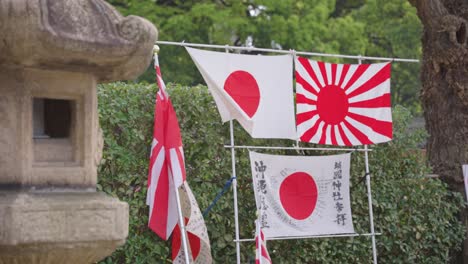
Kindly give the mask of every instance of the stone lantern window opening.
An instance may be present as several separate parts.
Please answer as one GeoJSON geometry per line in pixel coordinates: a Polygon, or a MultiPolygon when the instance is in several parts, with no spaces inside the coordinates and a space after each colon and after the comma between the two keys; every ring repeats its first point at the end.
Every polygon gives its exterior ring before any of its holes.
{"type": "Polygon", "coordinates": [[[33,111],[32,115],[34,155],[34,162],[38,163],[43,162],[76,162],[75,158],[74,133],[76,121],[76,104],[73,100],[46,98],[33,98],[33,111]]]}
{"type": "Polygon", "coordinates": [[[72,120],[72,107],[73,101],[68,100],[41,98],[33,98],[33,138],[69,138],[72,120]]]}

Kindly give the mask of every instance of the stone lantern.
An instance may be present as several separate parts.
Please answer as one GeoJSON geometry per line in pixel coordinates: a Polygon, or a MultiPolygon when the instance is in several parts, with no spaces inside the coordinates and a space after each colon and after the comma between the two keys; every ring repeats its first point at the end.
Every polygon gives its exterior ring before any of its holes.
{"type": "Polygon", "coordinates": [[[116,248],[124,243],[128,232],[128,204],[96,191],[97,167],[100,160],[103,143],[98,121],[96,84],[101,82],[134,79],[146,69],[151,61],[152,49],[157,36],[156,28],[147,21],[136,16],[123,17],[112,7],[103,0],[0,0],[0,263],[93,263],[111,254],[116,248]]]}

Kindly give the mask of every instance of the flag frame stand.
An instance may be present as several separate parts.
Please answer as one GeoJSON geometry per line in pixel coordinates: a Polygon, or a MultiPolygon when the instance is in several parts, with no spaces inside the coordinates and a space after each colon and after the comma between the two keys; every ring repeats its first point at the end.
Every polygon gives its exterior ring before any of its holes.
{"type": "MultiPolygon", "coordinates": [[[[224,147],[231,150],[231,172],[233,196],[235,225],[235,237],[234,241],[236,244],[236,263],[241,264],[240,253],[240,243],[255,241],[255,239],[240,239],[238,209],[237,181],[236,166],[236,149],[247,149],[303,150],[338,151],[353,151],[364,152],[365,164],[365,177],[368,200],[369,220],[369,228],[370,233],[359,234],[355,233],[345,234],[336,234],[301,237],[290,237],[272,238],[267,240],[281,240],[294,239],[317,238],[349,237],[370,236],[372,243],[372,255],[374,264],[378,264],[377,256],[376,237],[382,233],[375,233],[372,199],[371,176],[369,166],[369,154],[372,150],[366,144],[362,147],[350,148],[331,148],[309,147],[300,147],[298,139],[293,147],[246,146],[235,145],[234,129],[233,120],[230,120],[230,145],[224,145],[224,147]]],[[[157,41],[156,44],[207,48],[224,49],[227,54],[231,50],[240,50],[249,51],[270,52],[275,53],[290,54],[294,57],[297,55],[302,55],[314,57],[329,57],[351,59],[356,59],[360,65],[363,60],[371,60],[395,62],[419,63],[419,60],[415,59],[376,57],[357,55],[349,55],[309,52],[290,50],[282,50],[250,47],[246,47],[223,45],[217,45],[181,42],[157,41]]]]}
{"type": "Polygon", "coordinates": [[[234,202],[235,231],[236,254],[237,264],[240,264],[240,243],[245,242],[255,242],[255,239],[247,238],[249,239],[240,239],[238,213],[237,186],[237,179],[235,163],[236,161],[235,149],[244,149],[289,150],[310,150],[333,151],[353,151],[364,152],[365,161],[366,183],[368,200],[369,220],[369,233],[357,234],[359,233],[341,234],[320,235],[314,236],[303,236],[299,237],[295,236],[265,239],[266,240],[280,240],[322,238],[349,237],[358,237],[360,236],[371,237],[373,263],[378,264],[377,256],[376,237],[382,233],[375,233],[373,211],[372,202],[371,181],[369,165],[368,153],[372,151],[366,144],[363,148],[324,148],[304,147],[300,147],[298,142],[296,142],[296,146],[292,147],[280,147],[258,146],[242,146],[234,144],[234,137],[233,120],[230,120],[230,136],[231,144],[223,146],[226,148],[231,149],[232,169],[232,177],[234,178],[232,186],[233,190],[234,202]]]}
{"type": "MultiPolygon", "coordinates": [[[[333,151],[357,151],[364,152],[366,185],[368,199],[369,225],[370,233],[362,234],[335,234],[304,237],[284,237],[265,240],[305,239],[306,238],[322,238],[345,237],[370,236],[372,245],[372,256],[374,264],[378,263],[377,257],[376,236],[382,233],[375,233],[372,201],[371,180],[368,153],[373,149],[369,149],[367,144],[362,148],[317,148],[315,147],[301,148],[299,140],[296,140],[296,145],[293,147],[278,147],[256,146],[236,146],[234,142],[234,129],[233,120],[230,120],[230,145],[226,145],[223,147],[232,149],[231,150],[232,172],[233,182],[232,186],[233,190],[235,226],[235,232],[236,254],[237,264],[240,264],[240,242],[255,241],[255,239],[240,239],[238,212],[237,185],[236,165],[235,167],[236,159],[235,148],[252,149],[263,149],[292,150],[310,150],[333,151]]],[[[299,53],[294,50],[290,50],[289,53],[294,57],[299,53]]],[[[363,57],[359,54],[356,58],[358,59],[358,63],[361,64],[363,57]]],[[[226,46],[225,51],[229,53],[229,49],[226,46]]]]}

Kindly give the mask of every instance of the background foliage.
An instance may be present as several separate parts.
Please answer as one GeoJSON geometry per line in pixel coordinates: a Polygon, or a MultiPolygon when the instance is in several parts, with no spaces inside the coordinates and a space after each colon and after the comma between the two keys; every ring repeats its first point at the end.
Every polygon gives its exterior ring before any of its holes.
{"type": "MultiPolygon", "coordinates": [[[[244,0],[194,0],[190,1],[174,0],[107,0],[125,15],[137,15],[147,18],[156,25],[159,31],[159,39],[169,41],[242,46],[253,46],[267,48],[340,54],[388,57],[419,58],[421,54],[420,38],[422,27],[416,15],[416,11],[407,0],[244,0]]],[[[160,60],[165,69],[165,80],[186,85],[196,85],[204,82],[187,53],[181,46],[161,46],[160,60]]],[[[421,110],[418,98],[419,86],[419,64],[409,63],[393,63],[393,71],[399,78],[392,80],[392,98],[394,103],[403,105],[418,114],[421,110]]],[[[357,61],[314,57],[323,61],[332,62],[357,63],[357,61]]],[[[152,71],[148,70],[139,80],[152,81],[152,71]]],[[[365,61],[362,63],[370,63],[376,61],[365,61]]]]}
{"type": "MultiPolygon", "coordinates": [[[[464,228],[456,218],[459,208],[463,208],[463,198],[447,189],[447,185],[436,179],[428,179],[423,177],[429,170],[417,145],[425,136],[421,131],[408,131],[407,126],[411,116],[407,109],[397,106],[394,110],[394,139],[391,143],[375,145],[370,155],[370,166],[372,174],[373,201],[376,231],[383,234],[376,238],[380,263],[448,263],[449,250],[457,250],[464,236],[464,228]]],[[[115,83],[100,86],[98,91],[100,120],[105,136],[104,159],[99,172],[99,189],[129,203],[130,209],[130,229],[127,243],[101,263],[170,263],[169,243],[161,240],[147,228],[148,208],[145,204],[148,160],[152,131],[155,85],[115,83]]],[[[229,143],[228,125],[222,125],[215,104],[205,86],[190,87],[178,85],[167,85],[177,112],[182,130],[187,168],[187,178],[203,212],[231,175],[231,165],[230,152],[222,146],[229,143]]],[[[371,263],[372,255],[370,239],[366,237],[347,238],[269,241],[268,246],[274,263],[371,263]]],[[[234,263],[235,259],[233,205],[232,191],[226,193],[205,219],[210,236],[213,256],[216,262],[234,263]]],[[[237,151],[237,164],[239,199],[239,214],[241,238],[253,237],[255,210],[248,155],[247,151],[237,151]]],[[[368,219],[366,186],[360,179],[364,174],[364,162],[362,153],[354,152],[352,157],[351,195],[354,227],[358,233],[367,233],[369,225],[368,219]]],[[[294,142],[285,140],[253,140],[236,124],[235,128],[236,144],[255,145],[263,144],[289,146],[294,142]]],[[[242,243],[242,263],[252,262],[254,255],[253,243],[242,243]]],[[[312,155],[325,154],[320,152],[270,151],[277,154],[312,155]]]]}

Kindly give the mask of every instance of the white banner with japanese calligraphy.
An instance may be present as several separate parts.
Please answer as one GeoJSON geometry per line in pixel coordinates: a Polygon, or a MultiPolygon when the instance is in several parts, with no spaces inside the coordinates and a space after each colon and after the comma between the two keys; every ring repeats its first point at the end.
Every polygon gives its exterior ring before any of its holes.
{"type": "Polygon", "coordinates": [[[350,154],[323,156],[292,156],[272,155],[250,152],[250,157],[256,203],[260,216],[261,227],[266,238],[288,237],[295,236],[302,237],[320,235],[354,233],[350,203],[349,179],[350,171],[350,154]]]}

